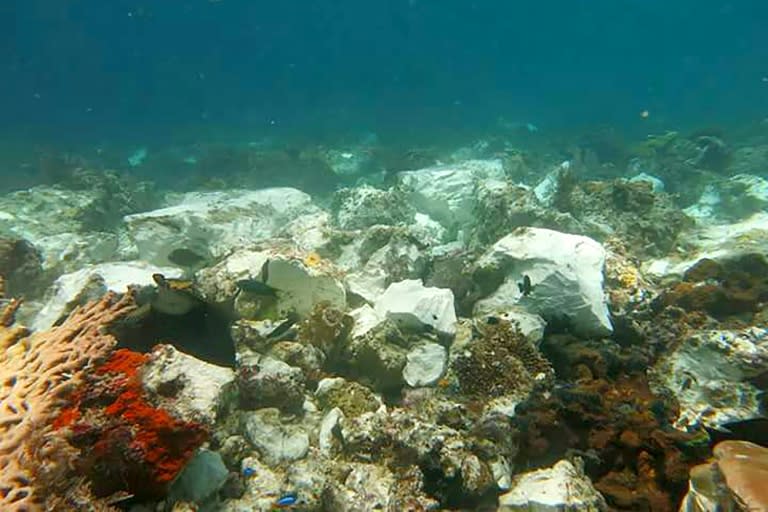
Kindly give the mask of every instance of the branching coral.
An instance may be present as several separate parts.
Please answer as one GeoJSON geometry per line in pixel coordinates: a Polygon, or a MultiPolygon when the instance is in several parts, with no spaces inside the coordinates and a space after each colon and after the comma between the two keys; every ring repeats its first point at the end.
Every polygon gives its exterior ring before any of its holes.
{"type": "Polygon", "coordinates": [[[457,358],[453,365],[462,391],[468,395],[496,397],[506,395],[526,395],[533,387],[535,382],[553,377],[552,368],[531,342],[525,338],[515,324],[494,318],[491,324],[482,326],[479,337],[470,345],[466,352],[457,358]]]}
{"type": "Polygon", "coordinates": [[[117,342],[113,337],[104,333],[102,328],[133,309],[133,300],[129,294],[120,299],[110,294],[99,301],[77,309],[61,326],[23,338],[24,331],[3,326],[0,337],[9,340],[4,344],[9,347],[0,354],[0,472],[0,508],[4,511],[31,511],[39,509],[47,489],[36,489],[33,480],[40,463],[40,446],[34,443],[60,413],[61,408],[66,405],[68,395],[82,383],[86,373],[108,356],[117,342]]]}

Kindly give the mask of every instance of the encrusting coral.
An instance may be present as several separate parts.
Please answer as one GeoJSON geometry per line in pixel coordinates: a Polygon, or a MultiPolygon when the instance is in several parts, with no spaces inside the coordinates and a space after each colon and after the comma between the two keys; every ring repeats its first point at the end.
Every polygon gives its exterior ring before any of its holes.
{"type": "Polygon", "coordinates": [[[39,510],[48,490],[36,488],[34,484],[35,473],[47,464],[56,464],[55,455],[47,450],[43,431],[48,428],[66,404],[68,394],[83,382],[84,375],[109,355],[117,342],[114,337],[103,332],[102,328],[133,309],[133,298],[128,294],[119,299],[110,293],[99,301],[77,309],[64,323],[47,331],[24,337],[24,331],[4,325],[0,333],[5,348],[0,355],[0,481],[0,509],[6,512],[39,510]]]}

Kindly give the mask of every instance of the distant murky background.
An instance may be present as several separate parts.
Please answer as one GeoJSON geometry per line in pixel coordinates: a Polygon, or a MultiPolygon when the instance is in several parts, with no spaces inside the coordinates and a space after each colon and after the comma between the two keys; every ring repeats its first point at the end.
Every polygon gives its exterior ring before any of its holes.
{"type": "Polygon", "coordinates": [[[577,1],[343,0],[333,1],[171,0],[166,2],[127,0],[6,0],[0,7],[0,132],[4,140],[67,145],[159,144],[280,137],[318,141],[360,139],[373,133],[383,141],[433,142],[457,139],[531,123],[543,134],[607,124],[629,135],[706,124],[726,126],[757,120],[768,113],[768,46],[765,42],[768,3],[756,1],[581,0],[577,1]]]}

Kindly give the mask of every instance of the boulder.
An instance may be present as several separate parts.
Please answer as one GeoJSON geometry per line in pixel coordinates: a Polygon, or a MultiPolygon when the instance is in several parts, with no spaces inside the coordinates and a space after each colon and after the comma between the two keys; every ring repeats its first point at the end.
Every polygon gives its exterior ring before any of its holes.
{"type": "Polygon", "coordinates": [[[43,307],[32,322],[31,327],[36,330],[43,330],[52,326],[61,318],[66,315],[76,306],[92,299],[100,297],[108,291],[123,293],[131,286],[138,287],[154,286],[152,275],[157,272],[168,278],[181,277],[181,270],[171,267],[158,267],[142,261],[130,261],[128,262],[116,262],[88,265],[74,272],[62,275],[53,284],[46,294],[46,299],[43,307]]]}
{"type": "Polygon", "coordinates": [[[421,342],[412,347],[408,353],[406,365],[403,371],[403,377],[407,384],[412,387],[416,387],[429,386],[435,384],[445,371],[447,362],[447,351],[445,347],[437,343],[431,342],[421,342]]]}
{"type": "Polygon", "coordinates": [[[218,490],[223,486],[229,475],[229,471],[225,465],[219,453],[204,449],[199,451],[187,465],[173,483],[169,493],[169,502],[175,502],[182,501],[200,504],[213,497],[218,490]]]}
{"type": "Polygon", "coordinates": [[[309,450],[309,436],[305,430],[298,425],[288,424],[283,424],[280,419],[280,411],[275,408],[267,408],[247,413],[245,420],[245,430],[247,438],[258,451],[265,463],[271,466],[300,459],[306,456],[309,450]]]}
{"type": "Polygon", "coordinates": [[[310,196],[298,190],[290,188],[271,188],[259,190],[229,190],[225,192],[192,192],[182,195],[176,205],[143,213],[126,216],[125,221],[129,233],[137,248],[140,258],[159,265],[170,265],[169,255],[178,249],[184,249],[204,259],[220,258],[230,251],[273,236],[291,220],[299,215],[318,210],[312,205],[310,196]]]}
{"type": "Polygon", "coordinates": [[[613,331],[603,286],[606,253],[601,244],[587,237],[568,234],[541,228],[519,228],[497,242],[478,260],[475,275],[481,289],[491,290],[489,294],[475,304],[475,314],[480,315],[495,311],[505,311],[518,304],[547,320],[568,320],[575,332],[585,336],[605,336],[613,331]],[[530,289],[525,289],[526,280],[530,281],[530,289]]]}
{"type": "Polygon", "coordinates": [[[707,185],[698,202],[685,209],[686,214],[696,219],[701,223],[714,223],[743,220],[757,213],[765,211],[768,206],[768,180],[758,176],[747,174],[738,174],[725,180],[707,185]]]}
{"type": "Polygon", "coordinates": [[[440,165],[419,170],[398,173],[399,184],[409,191],[409,201],[420,212],[427,214],[447,228],[451,228],[457,224],[466,225],[473,221],[474,188],[479,181],[491,179],[504,180],[505,174],[501,160],[470,160],[452,164],[440,165]]]}
{"type": "MultiPolygon", "coordinates": [[[[44,269],[58,269],[68,260],[74,260],[75,264],[100,262],[113,257],[117,249],[117,237],[110,233],[102,233],[103,236],[91,236],[86,242],[83,232],[87,230],[82,221],[84,213],[98,203],[98,194],[94,191],[75,191],[45,186],[40,186],[25,190],[19,191],[0,197],[0,232],[5,236],[20,237],[29,241],[41,252],[44,269]]],[[[70,265],[66,265],[67,270],[77,268],[70,265]]]]}
{"type": "Polygon", "coordinates": [[[656,363],[650,372],[654,384],[673,394],[679,404],[680,414],[674,425],[680,429],[689,431],[703,426],[716,429],[730,422],[751,419],[761,415],[762,392],[750,381],[765,372],[768,363],[768,328],[749,327],[739,331],[717,330],[695,332],[683,340],[656,363]]]}
{"type": "Polygon", "coordinates": [[[594,512],[608,510],[604,497],[594,487],[592,483],[584,473],[583,469],[566,460],[561,460],[551,467],[521,474],[514,478],[510,490],[499,497],[499,512],[557,512],[565,510],[577,512],[594,512]]]}
{"type": "Polygon", "coordinates": [[[449,338],[455,336],[457,319],[454,306],[454,299],[452,290],[429,287],[424,287],[420,280],[405,280],[396,283],[392,283],[377,300],[374,307],[378,315],[391,319],[402,328],[419,330],[430,329],[442,336],[449,338]]]}
{"type": "Polygon", "coordinates": [[[241,366],[238,370],[238,384],[240,400],[240,407],[248,409],[254,409],[262,407],[276,407],[284,411],[294,412],[301,409],[304,399],[304,388],[305,378],[301,370],[275,358],[257,355],[240,361],[241,366]]]}
{"type": "Polygon", "coordinates": [[[265,291],[275,295],[275,311],[281,318],[288,314],[296,314],[300,317],[306,317],[318,303],[325,303],[332,307],[343,309],[346,305],[346,291],[342,282],[336,275],[337,271],[327,260],[316,261],[316,255],[304,255],[276,247],[262,250],[242,249],[234,252],[216,265],[199,271],[196,276],[201,291],[208,301],[221,302],[236,298],[245,300],[249,294],[260,296],[264,290],[253,292],[240,284],[250,281],[254,287],[266,285],[265,291]]]}
{"type": "Polygon", "coordinates": [[[146,391],[153,395],[154,399],[174,416],[185,421],[192,421],[212,426],[222,414],[226,413],[234,404],[234,383],[235,375],[233,370],[202,361],[192,356],[182,353],[170,345],[159,345],[153,349],[148,362],[144,366],[142,372],[142,383],[146,391]]]}

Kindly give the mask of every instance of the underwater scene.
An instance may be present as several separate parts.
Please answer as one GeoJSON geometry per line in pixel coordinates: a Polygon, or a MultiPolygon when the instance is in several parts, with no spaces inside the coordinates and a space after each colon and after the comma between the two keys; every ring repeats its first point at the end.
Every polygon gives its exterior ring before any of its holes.
{"type": "Polygon", "coordinates": [[[491,0],[164,0],[3,0],[0,11],[0,512],[517,511],[768,512],[768,3],[755,0],[556,0],[535,2],[491,0]]]}

